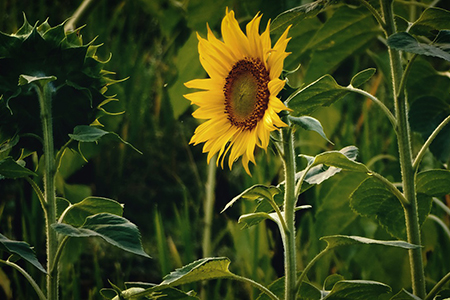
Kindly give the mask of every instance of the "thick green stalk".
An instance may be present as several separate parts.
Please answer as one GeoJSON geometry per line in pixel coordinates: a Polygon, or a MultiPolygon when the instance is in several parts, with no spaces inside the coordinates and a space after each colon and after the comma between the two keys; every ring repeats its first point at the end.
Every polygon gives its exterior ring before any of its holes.
{"type": "Polygon", "coordinates": [[[215,198],[215,181],[217,166],[215,162],[217,158],[216,154],[211,160],[208,166],[208,176],[206,184],[206,192],[204,206],[204,227],[203,240],[202,245],[203,257],[207,257],[211,256],[212,252],[211,245],[211,239],[212,225],[213,213],[215,198]]]}
{"type": "Polygon", "coordinates": [[[281,233],[283,238],[285,261],[285,300],[292,300],[296,299],[296,259],[295,236],[295,207],[296,203],[295,188],[295,178],[296,168],[295,161],[294,140],[292,128],[288,127],[282,129],[282,139],[284,151],[285,188],[284,207],[284,218],[287,230],[281,233]]]}
{"type": "Polygon", "coordinates": [[[36,84],[37,88],[37,93],[39,98],[41,119],[43,132],[44,160],[44,195],[46,208],[45,212],[47,241],[47,271],[49,272],[47,276],[47,300],[54,300],[58,299],[58,272],[56,267],[52,269],[58,246],[57,234],[51,227],[52,224],[56,223],[56,193],[55,178],[56,170],[54,152],[53,135],[52,118],[51,87],[47,82],[42,84],[36,84]]]}
{"type": "MultiPolygon", "coordinates": [[[[389,48],[389,53],[393,86],[393,93],[395,109],[395,114],[397,121],[397,135],[399,155],[402,176],[403,192],[406,199],[409,204],[404,206],[408,242],[412,244],[421,245],[420,225],[418,218],[418,208],[415,186],[415,174],[413,164],[412,152],[410,134],[410,128],[408,123],[407,108],[407,100],[405,91],[399,89],[403,71],[401,63],[401,57],[399,51],[389,48]]],[[[426,292],[421,248],[418,248],[409,250],[410,266],[411,272],[413,293],[422,299],[425,298],[426,292]]],[[[387,37],[395,33],[396,29],[393,12],[393,0],[381,0],[381,6],[384,19],[386,25],[385,29],[387,37]]]]}

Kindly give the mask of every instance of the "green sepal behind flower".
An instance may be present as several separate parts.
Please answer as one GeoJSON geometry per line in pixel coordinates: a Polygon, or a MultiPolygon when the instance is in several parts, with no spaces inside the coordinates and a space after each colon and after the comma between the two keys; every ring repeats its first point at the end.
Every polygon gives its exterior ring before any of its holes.
{"type": "Polygon", "coordinates": [[[108,60],[103,62],[97,57],[96,52],[101,45],[92,45],[95,39],[87,44],[83,44],[80,28],[73,31],[65,32],[64,27],[65,22],[52,28],[47,21],[40,24],[30,25],[24,15],[24,23],[18,31],[12,34],[7,34],[0,32],[0,144],[15,135],[21,136],[18,147],[39,152],[42,148],[38,140],[29,136],[42,136],[38,101],[33,84],[19,85],[19,79],[21,75],[39,77],[56,77],[55,81],[49,83],[52,94],[52,105],[55,148],[59,148],[69,140],[68,134],[73,132],[74,128],[79,125],[99,124],[99,118],[108,113],[102,106],[111,101],[117,101],[114,97],[105,94],[109,85],[119,82],[108,77],[114,73],[102,69],[108,60]]]}

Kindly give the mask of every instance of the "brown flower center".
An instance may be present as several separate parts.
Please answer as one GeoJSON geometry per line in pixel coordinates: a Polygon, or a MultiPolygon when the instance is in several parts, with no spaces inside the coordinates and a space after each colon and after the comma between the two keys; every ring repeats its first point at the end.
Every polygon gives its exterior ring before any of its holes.
{"type": "Polygon", "coordinates": [[[244,58],[234,64],[231,70],[226,78],[226,82],[224,86],[225,104],[225,112],[228,116],[229,121],[235,126],[247,130],[252,130],[263,117],[268,105],[270,94],[268,87],[270,79],[269,73],[262,61],[257,58],[244,58]]]}

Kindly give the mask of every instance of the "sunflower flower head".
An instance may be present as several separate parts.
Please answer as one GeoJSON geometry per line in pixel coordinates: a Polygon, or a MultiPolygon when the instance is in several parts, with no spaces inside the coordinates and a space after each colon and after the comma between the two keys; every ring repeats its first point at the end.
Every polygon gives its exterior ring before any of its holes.
{"type": "Polygon", "coordinates": [[[200,61],[210,78],[192,80],[184,84],[189,88],[193,88],[202,90],[184,96],[199,108],[192,114],[195,118],[207,120],[196,128],[195,132],[190,142],[194,144],[204,143],[203,152],[208,152],[208,162],[218,152],[217,163],[221,162],[222,169],[225,156],[228,155],[228,163],[230,170],[235,161],[242,156],[242,164],[248,174],[250,174],[248,165],[251,160],[255,165],[254,151],[256,146],[267,150],[271,131],[287,125],[277,116],[280,111],[288,109],[276,95],[284,88],[285,81],[280,79],[284,60],[290,54],[285,51],[288,41],[287,35],[289,28],[285,31],[272,48],[270,36],[270,21],[263,33],[259,34],[261,15],[257,15],[246,25],[246,35],[241,29],[235,17],[234,12],[227,9],[221,25],[223,41],[217,39],[209,27],[206,40],[197,34],[199,42],[198,47],[200,61]]]}

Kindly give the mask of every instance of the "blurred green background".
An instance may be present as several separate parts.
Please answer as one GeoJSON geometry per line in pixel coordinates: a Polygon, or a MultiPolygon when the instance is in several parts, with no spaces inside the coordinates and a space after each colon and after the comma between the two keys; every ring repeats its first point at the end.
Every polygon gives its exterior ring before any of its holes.
{"type": "MultiPolygon", "coordinates": [[[[76,25],[87,25],[81,30],[85,43],[95,38],[95,44],[103,44],[98,51],[100,58],[106,59],[113,54],[105,69],[116,72],[115,79],[128,78],[124,82],[111,86],[108,94],[116,94],[120,101],[109,106],[109,110],[126,112],[102,120],[108,130],[114,131],[141,151],[143,155],[116,141],[103,141],[98,145],[82,147],[90,161],[85,163],[77,153],[67,153],[58,180],[58,188],[71,198],[80,200],[89,195],[108,197],[125,204],[124,215],[141,229],[144,248],[154,259],[148,260],[125,253],[97,239],[71,240],[61,267],[61,299],[101,299],[99,289],[109,286],[108,280],[122,288],[125,281],[160,282],[163,276],[172,270],[202,257],[203,211],[207,173],[206,155],[202,153],[202,147],[188,144],[198,122],[191,115],[193,109],[182,95],[190,91],[182,84],[189,80],[206,76],[198,60],[196,31],[205,36],[207,23],[220,36],[220,23],[226,7],[235,10],[238,21],[245,24],[258,12],[263,13],[262,25],[285,10],[310,1],[279,0],[275,1],[253,0],[127,0],[98,0],[92,2],[76,25]]],[[[371,16],[362,8],[347,9],[336,6],[290,30],[293,38],[288,47],[293,54],[286,60],[285,69],[292,70],[301,64],[300,70],[289,77],[292,88],[287,87],[281,96],[284,100],[294,87],[309,83],[326,73],[332,73],[340,85],[347,85],[356,73],[369,67],[377,68],[377,73],[363,88],[389,103],[386,48],[377,36],[380,32],[371,16]],[[340,33],[347,38],[344,45],[328,46],[333,40],[329,21],[339,8],[354,20],[353,27],[340,33]]],[[[231,170],[217,169],[212,236],[212,256],[228,256],[232,260],[231,269],[234,273],[252,278],[267,285],[283,274],[283,257],[280,237],[272,223],[264,223],[245,230],[237,221],[239,215],[250,211],[253,204],[244,202],[221,214],[226,203],[245,189],[256,183],[277,184],[282,178],[281,165],[271,148],[267,152],[257,151],[258,168],[251,167],[252,177],[247,176],[239,162],[231,170]]],[[[354,144],[361,150],[358,160],[395,182],[400,180],[395,136],[386,117],[366,99],[355,94],[314,113],[334,145],[328,143],[315,133],[297,129],[297,151],[311,156],[328,149],[339,149],[354,144]]],[[[348,205],[348,196],[361,181],[358,176],[342,173],[301,196],[300,204],[311,204],[313,209],[298,214],[299,270],[326,245],[318,240],[321,236],[335,234],[359,235],[378,239],[393,239],[372,221],[359,217],[348,205]]],[[[406,253],[402,250],[360,246],[337,251],[321,260],[311,272],[309,279],[320,287],[329,274],[338,273],[349,279],[371,279],[389,283],[395,291],[408,286],[409,272],[406,253]]],[[[45,239],[40,205],[25,181],[2,180],[0,184],[0,232],[12,239],[25,240],[33,246],[41,263],[45,263],[45,239]]],[[[48,19],[52,27],[73,16],[82,1],[0,0],[0,32],[13,33],[23,24],[23,12],[31,24],[48,19]]],[[[428,221],[423,225],[427,233],[424,237],[428,280],[433,283],[450,269],[450,260],[441,260],[450,250],[450,244],[441,228],[428,221]]],[[[203,290],[204,299],[257,299],[258,293],[247,285],[215,280],[207,285],[192,285],[184,289],[203,290]]],[[[31,299],[35,296],[31,287],[15,272],[3,266],[0,270],[0,299],[31,299]]],[[[422,8],[414,6],[414,10],[399,10],[405,17],[418,16],[422,8]]],[[[42,286],[45,278],[36,270],[24,265],[42,286]]],[[[428,155],[424,168],[441,164],[428,155]]],[[[443,62],[422,62],[426,67],[437,66],[444,70],[443,62]]],[[[422,138],[416,134],[413,141],[420,143],[422,138]]],[[[299,168],[306,163],[299,158],[299,168]]]]}

